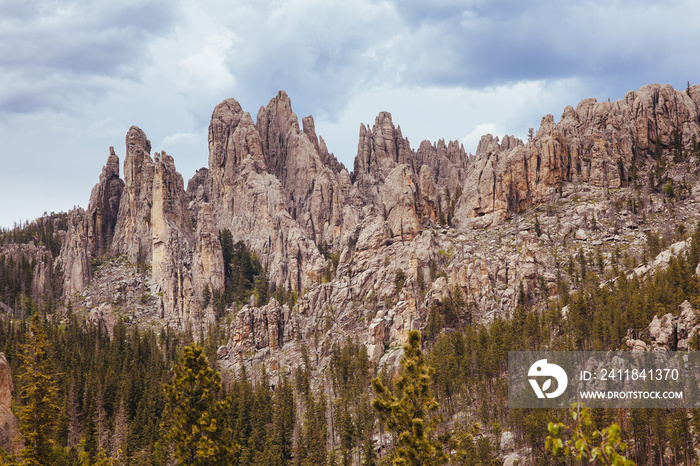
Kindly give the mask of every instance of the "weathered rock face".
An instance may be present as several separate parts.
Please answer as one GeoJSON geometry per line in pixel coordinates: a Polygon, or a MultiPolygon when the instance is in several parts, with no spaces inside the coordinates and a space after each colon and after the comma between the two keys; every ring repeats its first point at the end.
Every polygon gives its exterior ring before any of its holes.
{"type": "Polygon", "coordinates": [[[688,351],[690,342],[700,330],[700,320],[696,311],[688,301],[684,301],[680,306],[680,314],[674,317],[671,313],[660,316],[655,316],[645,330],[641,332],[638,339],[628,334],[626,345],[633,351],[688,351]]]}
{"type": "Polygon", "coordinates": [[[196,247],[196,253],[194,257],[194,262],[193,273],[195,282],[203,293],[206,286],[212,293],[216,290],[221,291],[224,289],[224,282],[225,276],[222,249],[218,236],[218,232],[211,207],[208,203],[204,203],[199,210],[199,214],[197,222],[197,230],[195,235],[196,247]]]}
{"type": "Polygon", "coordinates": [[[199,210],[202,205],[209,202],[211,194],[209,190],[211,187],[209,181],[209,172],[207,168],[200,168],[188,182],[186,192],[186,199],[188,203],[188,208],[190,212],[190,218],[192,223],[196,225],[199,214],[199,210]]]}
{"type": "Polygon", "coordinates": [[[19,433],[17,420],[11,410],[11,397],[13,389],[13,382],[10,367],[4,354],[0,352],[0,447],[7,452],[18,453],[22,446],[22,442],[19,433]]]}
{"type": "Polygon", "coordinates": [[[436,145],[424,140],[416,151],[412,150],[408,140],[402,136],[400,128],[395,128],[389,112],[380,112],[371,130],[361,124],[357,156],[355,160],[354,182],[365,203],[372,203],[386,215],[392,232],[403,237],[401,230],[410,237],[420,231],[424,222],[445,222],[454,210],[452,200],[456,200],[466,176],[469,159],[462,145],[455,141],[446,144],[442,139],[436,145]]]}
{"type": "Polygon", "coordinates": [[[480,142],[477,153],[468,170],[458,210],[458,216],[463,224],[483,225],[506,218],[513,212],[550,200],[562,182],[585,182],[594,186],[616,188],[627,184],[636,163],[675,144],[675,134],[680,145],[690,148],[694,138],[700,139],[697,96],[700,92],[697,85],[688,93],[674,90],[671,86],[654,84],[630,92],[621,100],[614,102],[598,102],[594,99],[585,99],[574,109],[570,106],[564,110],[561,120],[555,124],[552,115],[544,116],[539,130],[533,140],[524,145],[509,143],[501,145],[489,135],[480,142]]]}
{"type": "Polygon", "coordinates": [[[88,321],[96,325],[109,334],[111,339],[114,335],[114,328],[117,323],[117,317],[111,304],[103,303],[97,307],[93,308],[88,315],[88,321]]]}
{"type": "MultiPolygon", "coordinates": [[[[214,111],[209,132],[210,157],[209,176],[211,202],[218,229],[228,228],[232,233],[234,241],[242,240],[261,256],[262,262],[268,264],[270,281],[280,286],[288,286],[295,290],[302,290],[311,276],[319,276],[325,264],[313,239],[316,234],[323,237],[323,230],[333,216],[328,209],[319,209],[315,222],[305,194],[309,190],[307,185],[303,193],[298,190],[303,180],[314,179],[315,174],[308,175],[304,164],[309,164],[307,168],[331,174],[331,170],[321,164],[318,154],[307,136],[299,131],[295,115],[291,112],[286,95],[281,94],[270,103],[268,111],[261,111],[258,127],[264,130],[265,138],[261,137],[248,113],[243,112],[239,104],[232,99],[222,102],[214,111]],[[288,190],[282,185],[286,181],[288,190]]],[[[332,192],[340,189],[332,189],[329,199],[333,199],[332,192]]]]}
{"type": "MultiPolygon", "coordinates": [[[[424,142],[414,151],[386,112],[379,113],[372,128],[361,125],[353,176],[335,159],[317,133],[312,116],[303,119],[301,128],[288,96],[282,91],[257,113],[257,123],[232,98],[215,107],[209,129],[209,165],[189,181],[187,191],[171,157],[163,153],[150,156],[150,144],[141,129],[128,130],[123,189],[119,179],[118,160],[112,152],[93,194],[86,223],[74,223],[58,262],[68,271],[65,294],[81,291],[89,280],[90,259],[103,252],[126,255],[132,263],[151,263],[148,300],[159,301],[161,317],[184,321],[213,315],[212,309],[204,309],[204,292],[224,289],[224,265],[218,234],[224,227],[259,256],[272,284],[299,292],[293,310],[272,301],[264,307],[245,306],[233,320],[231,342],[220,351],[226,355],[255,352],[261,358],[298,349],[297,339],[319,339],[317,358],[324,358],[323,347],[349,334],[366,342],[373,363],[397,357],[385,348],[400,345],[411,328],[425,329],[430,308],[445,310],[454,298],[464,303],[462,316],[445,316],[445,322],[486,321],[508,315],[515,307],[519,290],[543,300],[556,294],[560,265],[545,248],[564,247],[563,237],[593,253],[588,244],[619,241],[610,223],[605,236],[585,224],[594,212],[600,222],[611,203],[581,205],[549,218],[539,217],[555,238],[546,239],[515,216],[512,222],[500,222],[513,213],[582,187],[598,189],[626,186],[634,165],[659,149],[667,151],[678,139],[687,147],[700,132],[697,122],[700,87],[689,89],[690,96],[662,86],[647,86],[615,103],[587,100],[566,109],[560,122],[547,115],[536,135],[527,144],[509,135],[500,140],[488,135],[481,139],[476,155],[469,158],[459,142],[424,142]],[[393,280],[401,270],[406,278],[402,288],[393,280]],[[325,259],[318,249],[333,252],[333,261],[325,259]],[[481,233],[471,227],[493,225],[481,233]]],[[[676,343],[658,334],[661,341],[681,347],[692,330],[676,325],[676,343]]]]}
{"type": "Polygon", "coordinates": [[[409,140],[403,137],[400,128],[395,128],[390,112],[382,112],[376,117],[374,126],[371,130],[361,123],[360,133],[354,171],[356,181],[364,182],[366,188],[376,185],[376,181],[383,181],[397,164],[405,164],[414,165],[409,140]],[[370,174],[371,178],[366,180],[365,176],[370,174]]]}
{"type": "Polygon", "coordinates": [[[453,194],[458,188],[461,189],[466,176],[469,158],[462,145],[457,141],[450,141],[446,144],[444,140],[440,139],[436,144],[432,144],[428,141],[423,141],[415,153],[414,170],[420,171],[422,166],[430,167],[433,175],[433,180],[436,185],[440,185],[443,189],[448,188],[453,194]]]}
{"type": "Polygon", "coordinates": [[[86,213],[87,225],[88,248],[92,256],[96,258],[103,256],[111,243],[117,222],[120,202],[125,182],[119,178],[119,157],[114,153],[114,148],[110,146],[110,153],[107,163],[104,167],[97,185],[92,189],[88,208],[86,213]]]}
{"type": "Polygon", "coordinates": [[[276,300],[272,299],[269,304],[262,307],[253,308],[246,306],[239,311],[233,324],[230,348],[235,354],[245,351],[256,350],[267,348],[271,351],[277,350],[285,340],[289,341],[291,338],[290,334],[285,335],[285,324],[290,318],[290,310],[288,306],[281,306],[276,300]]]}
{"type": "Polygon", "coordinates": [[[85,223],[82,216],[76,216],[71,217],[69,230],[64,241],[60,254],[55,264],[56,268],[62,271],[63,293],[64,298],[67,302],[73,294],[82,292],[90,281],[92,274],[92,266],[88,248],[88,238],[85,223]]]}
{"type": "Polygon", "coordinates": [[[175,169],[173,158],[164,152],[155,156],[151,214],[152,248],[152,277],[160,286],[163,316],[176,317],[182,322],[200,317],[199,298],[201,291],[197,293],[192,278],[193,252],[194,238],[185,199],[184,183],[182,177],[175,169]]]}
{"type": "MultiPolygon", "coordinates": [[[[151,264],[152,277],[156,284],[156,292],[159,297],[160,316],[182,322],[200,316],[202,292],[207,285],[219,289],[223,287],[223,269],[217,230],[212,225],[212,214],[203,215],[198,246],[196,242],[182,176],[176,171],[173,158],[165,153],[155,154],[155,161],[150,158],[150,143],[141,129],[132,126],[126,136],[125,183],[119,177],[119,159],[112,149],[98,184],[93,189],[87,214],[74,216],[56,264],[63,273],[63,294],[67,300],[75,293],[83,293],[91,278],[92,268],[91,259],[108,254],[113,256],[124,254],[132,264],[151,264]],[[216,240],[217,246],[212,245],[212,238],[216,240]],[[195,265],[199,266],[198,272],[193,270],[195,265]]],[[[194,188],[200,194],[192,202],[198,212],[206,199],[203,189],[208,173],[204,170],[194,188]]]]}
{"type": "Polygon", "coordinates": [[[64,240],[60,254],[56,261],[56,268],[62,272],[63,294],[64,300],[68,301],[73,293],[81,293],[90,282],[92,274],[92,259],[103,257],[110,247],[117,225],[119,208],[124,188],[124,183],[119,177],[119,159],[115,153],[114,148],[110,146],[110,154],[97,183],[92,190],[87,211],[84,215],[75,215],[71,218],[69,230],[64,240]]]}
{"type": "Polygon", "coordinates": [[[266,108],[261,108],[258,113],[256,127],[261,138],[268,171],[280,180],[284,192],[288,211],[314,242],[332,244],[343,229],[343,210],[351,183],[349,175],[327,150],[324,143],[320,143],[316,135],[314,122],[311,116],[304,118],[304,130],[300,132],[297,115],[292,111],[290,98],[281,90],[277,96],[270,101],[266,108]]]}
{"type": "Polygon", "coordinates": [[[421,205],[418,200],[420,187],[407,164],[396,165],[387,176],[382,191],[382,201],[387,222],[392,236],[397,236],[402,239],[411,238],[421,231],[422,227],[419,210],[421,205]]]}
{"type": "Polygon", "coordinates": [[[151,211],[153,195],[154,163],[150,156],[151,144],[144,132],[139,128],[134,126],[129,129],[126,138],[126,154],[124,162],[124,170],[125,184],[119,205],[119,209],[112,242],[109,250],[112,255],[125,254],[132,263],[140,263],[149,262],[151,257],[151,211]]]}

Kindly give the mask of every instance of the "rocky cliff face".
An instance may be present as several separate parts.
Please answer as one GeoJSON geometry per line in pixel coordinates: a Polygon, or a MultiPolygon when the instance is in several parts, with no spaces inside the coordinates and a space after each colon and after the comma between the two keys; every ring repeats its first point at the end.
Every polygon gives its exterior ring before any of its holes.
{"type": "Polygon", "coordinates": [[[92,259],[102,259],[105,255],[116,256],[123,255],[130,262],[141,267],[151,266],[151,275],[156,285],[154,291],[158,297],[158,312],[161,317],[184,323],[194,318],[200,319],[202,294],[206,285],[221,287],[223,280],[222,266],[216,266],[222,252],[211,245],[212,225],[211,215],[203,215],[199,231],[201,235],[196,242],[182,177],[176,170],[173,158],[165,153],[155,154],[155,160],[150,156],[151,145],[141,128],[131,127],[126,137],[126,154],[124,164],[125,182],[119,178],[119,160],[112,148],[98,183],[93,189],[86,215],[73,217],[56,266],[63,274],[63,293],[66,300],[83,292],[92,278],[92,259]]]}
{"type": "Polygon", "coordinates": [[[107,163],[104,167],[98,183],[91,192],[88,209],[86,213],[87,221],[88,249],[93,257],[102,257],[111,243],[117,223],[120,203],[124,187],[124,182],[119,176],[119,157],[114,153],[114,148],[110,146],[110,153],[107,163]]]}
{"type": "MultiPolygon", "coordinates": [[[[135,264],[151,265],[149,281],[133,278],[152,293],[135,307],[155,306],[160,318],[199,323],[207,313],[205,293],[224,290],[224,264],[218,234],[224,228],[258,255],[273,287],[295,290],[298,299],[293,306],[273,300],[261,307],[234,308],[230,342],[220,352],[230,364],[272,358],[282,365],[298,357],[298,339],[313,340],[318,362],[323,360],[331,343],[352,335],[366,342],[373,362],[392,360],[397,354],[384,349],[399,346],[410,329],[426,329],[431,313],[439,316],[445,326],[510,316],[522,298],[544,303],[558,293],[564,254],[580,250],[585,254],[600,254],[603,271],[618,247],[641,257],[646,240],[637,210],[642,209],[647,229],[668,227],[651,219],[673,208],[645,181],[676,149],[685,153],[684,164],[667,176],[685,186],[700,186],[692,176],[700,133],[698,114],[700,86],[679,93],[668,86],[648,85],[616,102],[583,101],[575,108],[567,106],[559,123],[547,115],[533,139],[525,143],[514,137],[483,136],[474,156],[468,156],[459,142],[423,142],[414,150],[386,111],[378,115],[372,128],[360,125],[358,151],[352,175],[339,163],[316,132],[313,117],[304,117],[301,128],[288,96],[282,91],[257,112],[257,122],[232,98],[215,107],[209,128],[209,163],[187,183],[187,192],[169,154],[150,155],[150,143],[141,129],[132,127],[127,135],[123,185],[119,177],[118,159],[112,150],[83,220],[75,217],[56,265],[64,272],[64,294],[90,295],[91,260],[101,254],[122,255],[135,264]],[[619,206],[630,202],[641,179],[648,197],[627,211],[619,206]]],[[[690,221],[700,205],[687,200],[677,218],[690,221]]],[[[700,198],[700,188],[688,188],[688,196],[700,198]]]]}
{"type": "Polygon", "coordinates": [[[82,212],[72,216],[69,221],[69,228],[58,258],[55,265],[56,269],[59,273],[63,286],[63,297],[67,303],[75,293],[81,293],[88,285],[92,276],[92,267],[88,244],[88,234],[84,215],[82,212]]]}
{"type": "MultiPolygon", "coordinates": [[[[263,262],[267,265],[271,283],[300,291],[307,285],[309,274],[320,275],[325,263],[313,239],[316,234],[322,237],[328,226],[328,219],[333,218],[326,208],[312,214],[308,191],[314,192],[314,188],[302,183],[311,181],[315,184],[316,176],[332,176],[331,170],[322,164],[318,153],[309,138],[299,131],[296,116],[291,112],[286,95],[281,93],[259,116],[258,129],[248,115],[233,98],[223,102],[214,110],[209,130],[209,160],[208,181],[211,203],[218,229],[229,228],[235,241],[244,240],[249,247],[260,254],[263,262]],[[264,138],[260,136],[259,127],[263,132],[264,138]],[[307,171],[302,164],[309,164],[307,171]]],[[[332,202],[333,196],[329,195],[324,205],[332,202]]]]}
{"type": "Polygon", "coordinates": [[[587,183],[596,187],[617,188],[628,185],[637,164],[649,157],[657,156],[677,144],[688,150],[700,137],[700,127],[698,117],[698,85],[686,91],[676,91],[671,86],[654,84],[642,87],[637,91],[631,91],[621,100],[614,102],[598,102],[594,99],[582,100],[575,109],[570,106],[565,109],[559,122],[555,124],[552,115],[545,116],[535,137],[525,145],[513,144],[509,140],[500,145],[489,135],[483,139],[468,171],[458,209],[458,219],[463,225],[472,224],[479,227],[503,220],[515,212],[552,199],[562,182],[587,183]]]}
{"type": "Polygon", "coordinates": [[[193,281],[192,276],[194,245],[195,241],[185,200],[184,183],[182,177],[175,169],[173,158],[164,152],[155,155],[154,174],[152,185],[151,227],[152,233],[151,257],[152,275],[155,281],[160,285],[162,316],[177,317],[182,323],[200,317],[200,301],[201,291],[193,281]]]}
{"type": "Polygon", "coordinates": [[[11,371],[4,353],[0,353],[0,448],[6,451],[14,454],[18,453],[22,446],[22,441],[19,435],[18,424],[16,419],[11,410],[11,397],[13,390],[13,384],[11,371]]]}
{"type": "Polygon", "coordinates": [[[321,139],[320,143],[316,134],[313,118],[309,116],[303,119],[303,132],[299,129],[298,118],[291,108],[291,102],[286,93],[280,92],[265,108],[261,108],[258,113],[256,127],[261,137],[267,168],[281,183],[283,192],[287,199],[287,208],[293,219],[297,221],[311,239],[317,244],[324,243],[333,244],[343,229],[343,211],[348,199],[351,184],[349,174],[328,150],[321,139]]]}
{"type": "Polygon", "coordinates": [[[129,129],[126,138],[126,155],[124,161],[124,171],[125,183],[119,205],[119,209],[112,242],[109,250],[112,255],[125,254],[131,262],[136,263],[150,262],[152,248],[151,229],[151,210],[153,199],[154,162],[150,156],[151,144],[144,132],[139,128],[134,126],[129,129]]]}
{"type": "Polygon", "coordinates": [[[373,203],[386,218],[392,235],[409,239],[421,231],[423,223],[445,223],[454,209],[451,205],[452,194],[460,192],[465,178],[469,160],[463,146],[456,141],[447,144],[441,139],[436,145],[424,140],[416,151],[412,150],[408,139],[403,137],[400,128],[395,128],[389,112],[382,112],[377,117],[371,130],[361,124],[357,156],[355,160],[354,183],[366,202],[373,203]]]}

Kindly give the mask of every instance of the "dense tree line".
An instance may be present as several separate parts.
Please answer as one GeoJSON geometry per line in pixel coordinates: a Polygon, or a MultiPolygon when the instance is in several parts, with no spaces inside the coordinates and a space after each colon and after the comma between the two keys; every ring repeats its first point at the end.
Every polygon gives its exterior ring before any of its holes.
{"type": "Polygon", "coordinates": [[[250,251],[243,241],[234,242],[230,230],[222,229],[219,235],[219,239],[222,249],[224,267],[225,283],[225,290],[214,290],[210,292],[217,313],[221,315],[225,307],[234,303],[243,304],[253,296],[255,305],[260,306],[267,304],[270,296],[269,281],[266,270],[261,264],[256,254],[250,251]]]}
{"type": "MultiPolygon", "coordinates": [[[[604,278],[602,256],[577,251],[558,275],[559,298],[543,307],[521,289],[513,314],[486,325],[472,324],[471,312],[460,286],[451,283],[448,298],[430,308],[424,342],[411,337],[400,374],[375,373],[363,344],[351,339],[331,347],[328,370],[319,377],[310,351],[303,346],[299,366],[249,374],[244,370],[223,384],[216,372],[215,350],[226,336],[214,327],[199,349],[190,335],[167,329],[156,331],[118,323],[111,334],[71,316],[60,322],[50,317],[53,309],[27,299],[35,263],[0,255],[0,299],[24,300],[25,314],[0,318],[0,348],[7,356],[15,376],[19,416],[26,444],[33,447],[16,458],[29,464],[166,464],[170,458],[190,465],[205,457],[205,464],[374,464],[403,457],[414,458],[424,446],[437,464],[449,453],[461,464],[494,464],[501,432],[511,430],[520,444],[529,445],[534,464],[567,464],[545,447],[545,437],[557,438],[546,426],[569,422],[566,410],[507,409],[507,353],[512,350],[621,350],[629,329],[636,338],[656,314],[677,313],[684,299],[700,308],[700,282],[694,268],[700,261],[700,225],[691,237],[688,251],[670,260],[668,267],[642,279],[630,273],[630,266],[613,253],[604,278]],[[413,425],[410,431],[420,435],[402,440],[400,432],[408,432],[398,410],[408,387],[421,387],[427,430],[413,425]],[[187,371],[200,375],[202,397],[203,417],[176,422],[187,371]],[[41,409],[48,418],[33,427],[27,414],[41,409]],[[184,439],[196,449],[179,451],[176,445],[184,439]],[[207,436],[188,428],[193,425],[205,426],[207,436]],[[46,396],[35,395],[38,387],[47,389],[46,396]],[[48,399],[47,407],[40,408],[38,399],[48,399]]],[[[609,426],[618,425],[611,438],[628,440],[628,456],[638,464],[662,464],[670,454],[674,462],[697,462],[693,432],[700,430],[700,410],[594,410],[587,411],[587,429],[603,432],[609,426]]],[[[220,232],[225,267],[226,289],[209,291],[216,307],[254,300],[257,305],[266,304],[271,294],[292,305],[295,295],[286,287],[269,286],[265,268],[243,242],[234,243],[230,231],[220,232]]],[[[48,241],[56,235],[45,221],[13,233],[3,232],[2,240],[48,241]]],[[[665,247],[663,236],[649,231],[644,258],[648,261],[665,247]]],[[[406,284],[405,272],[397,270],[393,282],[398,289],[406,284]]],[[[326,251],[331,273],[337,266],[332,252],[326,251]]],[[[439,276],[436,264],[430,264],[429,279],[439,276]]],[[[420,289],[426,288],[426,277],[419,269],[420,289]]],[[[698,350],[697,338],[690,346],[698,350]]]]}
{"type": "Polygon", "coordinates": [[[0,228],[0,246],[10,243],[25,244],[32,242],[38,246],[45,246],[51,253],[53,257],[57,257],[60,252],[61,244],[61,240],[58,231],[67,231],[68,225],[69,213],[50,213],[43,216],[31,222],[27,221],[23,223],[17,224],[11,229],[4,228],[0,228]]]}

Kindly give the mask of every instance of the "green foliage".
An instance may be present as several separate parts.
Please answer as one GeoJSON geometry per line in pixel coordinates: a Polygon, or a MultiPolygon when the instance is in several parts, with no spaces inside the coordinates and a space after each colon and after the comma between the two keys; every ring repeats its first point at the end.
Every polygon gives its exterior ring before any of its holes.
{"type": "Polygon", "coordinates": [[[45,246],[51,253],[54,258],[60,253],[61,243],[59,231],[68,231],[68,221],[70,213],[57,213],[45,214],[32,222],[26,221],[16,225],[11,229],[0,228],[0,246],[10,243],[28,244],[32,242],[39,246],[45,246]]]}
{"type": "MultiPolygon", "coordinates": [[[[221,244],[224,264],[225,280],[225,288],[218,302],[215,298],[215,307],[222,308],[235,302],[242,304],[254,294],[256,306],[261,306],[267,303],[270,297],[270,287],[267,272],[262,266],[256,254],[251,252],[242,240],[234,243],[230,230],[224,229],[219,232],[219,240],[221,244]]],[[[218,297],[215,290],[213,295],[218,297]]]]}
{"type": "Polygon", "coordinates": [[[425,277],[423,271],[420,267],[418,267],[416,273],[416,281],[419,293],[421,300],[423,299],[425,295],[426,289],[425,277]]]}
{"type": "Polygon", "coordinates": [[[668,197],[672,199],[676,196],[675,195],[673,180],[669,180],[665,185],[663,191],[664,194],[668,197]]]}
{"type": "Polygon", "coordinates": [[[203,293],[203,302],[202,304],[205,309],[208,306],[211,301],[212,296],[209,284],[206,284],[203,293]]]}
{"type": "Polygon", "coordinates": [[[396,436],[396,447],[392,454],[393,464],[400,465],[443,464],[447,462],[447,456],[442,450],[442,445],[433,437],[439,418],[433,415],[439,406],[431,393],[430,384],[433,369],[426,364],[420,348],[420,332],[413,330],[408,334],[408,342],[404,347],[404,354],[401,361],[401,370],[395,384],[396,394],[392,393],[378,378],[372,379],[372,386],[376,396],[372,403],[380,418],[396,436]]]}
{"type": "Polygon", "coordinates": [[[20,454],[22,465],[47,465],[52,463],[53,433],[56,423],[55,414],[58,410],[58,388],[48,354],[47,335],[39,317],[36,313],[32,319],[28,337],[28,342],[22,346],[21,361],[21,371],[18,377],[20,388],[20,399],[22,403],[19,413],[19,427],[25,445],[20,454]]]}
{"type": "Polygon", "coordinates": [[[397,293],[398,293],[402,290],[406,280],[406,276],[404,271],[400,268],[396,270],[394,280],[394,284],[396,288],[397,293]]]}
{"type": "Polygon", "coordinates": [[[621,466],[631,466],[636,464],[624,456],[624,452],[628,449],[627,444],[622,441],[620,426],[614,422],[602,430],[596,430],[592,428],[591,412],[584,404],[574,403],[568,414],[573,422],[572,426],[568,426],[561,422],[555,423],[551,421],[548,425],[549,434],[546,439],[545,448],[556,457],[561,450],[565,456],[570,456],[588,463],[621,466]],[[567,431],[571,432],[567,436],[567,431]]]}
{"type": "Polygon", "coordinates": [[[173,447],[175,457],[179,464],[194,465],[202,465],[229,464],[235,447],[230,441],[230,429],[226,428],[224,414],[230,403],[229,399],[220,400],[216,398],[221,390],[221,376],[210,367],[202,348],[195,344],[185,347],[176,367],[173,382],[165,385],[165,421],[161,427],[167,430],[165,438],[173,447]]]}

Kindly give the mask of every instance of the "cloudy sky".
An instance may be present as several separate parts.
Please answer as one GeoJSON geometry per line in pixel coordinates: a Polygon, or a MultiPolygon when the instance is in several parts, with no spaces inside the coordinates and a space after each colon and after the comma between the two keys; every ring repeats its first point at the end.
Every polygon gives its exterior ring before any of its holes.
{"type": "Polygon", "coordinates": [[[85,205],[112,145],[123,162],[125,133],[132,124],[143,128],[155,149],[169,152],[186,180],[207,163],[207,128],[214,105],[234,96],[252,116],[282,88],[288,93],[299,118],[312,114],[330,150],[352,170],[360,122],[372,124],[377,113],[387,109],[415,148],[424,139],[459,139],[471,153],[482,133],[526,135],[528,127],[538,127],[542,116],[551,112],[558,121],[564,107],[587,97],[620,99],[627,91],[655,81],[680,88],[700,82],[700,4],[694,0],[673,1],[451,0],[297,0],[205,0],[0,0],[0,227],[48,213],[85,205]]]}

